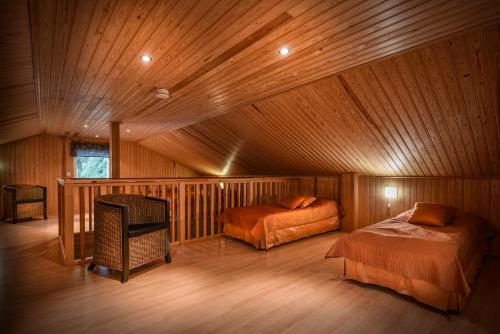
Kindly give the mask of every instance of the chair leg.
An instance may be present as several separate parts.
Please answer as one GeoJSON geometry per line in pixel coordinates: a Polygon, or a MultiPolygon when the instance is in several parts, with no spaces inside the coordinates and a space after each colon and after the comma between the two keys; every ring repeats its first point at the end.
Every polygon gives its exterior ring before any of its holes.
{"type": "Polygon", "coordinates": [[[123,269],[122,274],[121,283],[126,283],[128,281],[129,275],[129,270],[128,266],[124,268],[123,269]]]}
{"type": "Polygon", "coordinates": [[[167,232],[166,245],[166,249],[165,262],[167,263],[171,263],[172,261],[171,255],[170,238],[170,234],[169,236],[170,231],[167,232]]]}
{"type": "Polygon", "coordinates": [[[96,264],[92,262],[91,264],[90,262],[90,264],[87,269],[87,270],[92,271],[96,266],[96,264]]]}

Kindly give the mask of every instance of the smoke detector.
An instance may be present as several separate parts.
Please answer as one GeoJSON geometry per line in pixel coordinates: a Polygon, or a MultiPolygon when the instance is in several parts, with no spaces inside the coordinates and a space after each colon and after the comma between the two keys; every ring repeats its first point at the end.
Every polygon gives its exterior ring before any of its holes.
{"type": "Polygon", "coordinates": [[[154,96],[157,98],[162,99],[166,99],[170,97],[170,94],[168,90],[169,89],[157,88],[154,91],[154,96]]]}

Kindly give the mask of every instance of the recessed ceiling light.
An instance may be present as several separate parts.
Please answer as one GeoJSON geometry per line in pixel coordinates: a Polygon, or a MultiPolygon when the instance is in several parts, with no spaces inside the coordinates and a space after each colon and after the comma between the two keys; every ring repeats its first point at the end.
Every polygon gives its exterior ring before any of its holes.
{"type": "Polygon", "coordinates": [[[129,133],[130,133],[130,129],[126,129],[126,132],[129,133]]]}
{"type": "Polygon", "coordinates": [[[144,62],[150,62],[152,61],[152,57],[148,55],[142,55],[141,60],[144,62]]]}
{"type": "Polygon", "coordinates": [[[96,138],[100,137],[98,136],[100,135],[95,135],[96,138]]]}
{"type": "Polygon", "coordinates": [[[86,124],[82,125],[85,127],[83,128],[88,128],[88,125],[86,124]]]}
{"type": "Polygon", "coordinates": [[[283,56],[284,56],[288,55],[289,51],[290,51],[288,47],[282,47],[279,51],[279,53],[283,56]]]}

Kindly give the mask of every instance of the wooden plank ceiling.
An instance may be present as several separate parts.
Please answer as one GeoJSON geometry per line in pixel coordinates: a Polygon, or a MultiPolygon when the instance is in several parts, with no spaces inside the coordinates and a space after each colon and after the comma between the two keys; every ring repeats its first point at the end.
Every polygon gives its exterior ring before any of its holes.
{"type": "Polygon", "coordinates": [[[84,136],[108,135],[107,121],[121,121],[130,132],[124,134],[127,140],[140,140],[215,117],[261,99],[367,62],[394,54],[441,37],[500,20],[500,2],[496,0],[429,1],[415,0],[326,1],[314,0],[248,0],[244,1],[216,0],[129,1],[125,0],[91,1],[43,1],[29,0],[37,96],[43,129],[50,134],[77,133],[84,136]],[[173,96],[163,101],[152,97],[154,87],[168,88],[173,96]],[[278,49],[285,45],[291,49],[288,57],[279,56],[278,49]],[[140,60],[142,54],[151,54],[153,61],[144,65],[140,60]]]}
{"type": "MultiPolygon", "coordinates": [[[[403,53],[436,40],[500,23],[500,0],[348,0],[251,0],[241,1],[219,0],[102,0],[29,0],[11,1],[2,13],[2,40],[10,41],[12,48],[2,48],[0,143],[40,132],[107,137],[109,120],[122,122],[124,139],[139,141],[201,172],[210,174],[275,173],[323,174],[346,171],[385,175],[498,175],[498,123],[492,109],[497,72],[491,73],[499,32],[491,29],[460,37],[468,43],[467,49],[444,41],[431,48],[375,65],[362,65],[403,53]],[[168,100],[153,98],[152,90],[159,87],[169,89],[172,95],[168,100]],[[283,45],[291,48],[288,57],[281,56],[278,51],[283,45]],[[153,62],[143,63],[139,58],[144,54],[152,55],[153,62]],[[28,48],[30,29],[32,47],[28,48]]],[[[463,43],[455,38],[452,43],[463,43]]]]}
{"type": "Polygon", "coordinates": [[[35,90],[33,78],[33,68],[28,11],[26,2],[10,0],[0,2],[0,39],[1,43],[0,54],[0,144],[40,133],[40,119],[35,104],[35,90]]]}
{"type": "Polygon", "coordinates": [[[243,167],[248,173],[295,174],[327,174],[352,171],[375,175],[456,176],[500,176],[500,118],[499,114],[500,66],[500,25],[493,25],[443,40],[392,58],[361,66],[245,106],[236,111],[166,134],[142,141],[145,146],[171,156],[203,173],[218,174],[238,174],[243,167]]]}

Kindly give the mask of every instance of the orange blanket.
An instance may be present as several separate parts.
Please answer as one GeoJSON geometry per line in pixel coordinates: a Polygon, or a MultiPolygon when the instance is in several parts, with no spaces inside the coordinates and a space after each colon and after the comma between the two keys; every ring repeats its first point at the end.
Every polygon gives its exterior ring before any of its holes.
{"type": "Polygon", "coordinates": [[[292,210],[283,208],[276,205],[269,205],[253,206],[227,209],[218,217],[218,221],[227,224],[231,224],[242,228],[249,231],[255,240],[264,240],[267,232],[289,227],[306,224],[337,216],[338,212],[337,205],[335,201],[323,199],[319,199],[306,208],[300,208],[292,210]]]}
{"type": "Polygon", "coordinates": [[[404,276],[429,282],[444,290],[454,292],[465,297],[469,294],[470,289],[463,270],[469,263],[485,241],[484,228],[482,221],[479,217],[471,215],[461,215],[454,218],[450,224],[443,227],[432,227],[407,223],[411,210],[396,217],[355,231],[338,239],[325,256],[329,258],[342,257],[404,276]]]}

